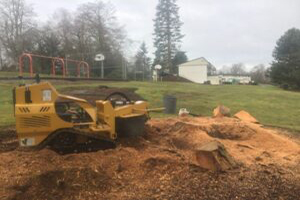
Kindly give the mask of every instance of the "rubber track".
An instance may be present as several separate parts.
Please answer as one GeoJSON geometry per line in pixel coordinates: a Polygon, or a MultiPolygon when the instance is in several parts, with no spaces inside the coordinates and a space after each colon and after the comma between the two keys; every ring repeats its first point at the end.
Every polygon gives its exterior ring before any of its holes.
{"type": "Polygon", "coordinates": [[[70,128],[71,129],[61,129],[56,131],[46,138],[41,144],[36,147],[32,148],[35,150],[39,150],[44,148],[48,146],[55,151],[61,154],[77,153],[84,152],[90,152],[100,150],[115,148],[116,146],[116,142],[112,140],[106,139],[108,138],[98,137],[92,137],[93,134],[88,134],[79,130],[70,128]],[[86,143],[80,144],[75,144],[74,146],[70,147],[55,147],[55,145],[51,144],[55,139],[57,135],[64,132],[65,133],[66,132],[72,134],[84,136],[92,143],[88,144],[84,144],[86,143]]]}

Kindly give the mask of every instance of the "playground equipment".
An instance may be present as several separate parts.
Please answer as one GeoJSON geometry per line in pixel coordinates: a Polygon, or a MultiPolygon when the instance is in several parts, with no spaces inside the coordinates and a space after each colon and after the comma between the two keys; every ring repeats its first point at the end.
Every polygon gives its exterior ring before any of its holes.
{"type": "Polygon", "coordinates": [[[65,65],[66,61],[67,62],[73,63],[77,65],[77,77],[80,77],[80,71],[82,67],[84,67],[86,76],[88,78],[90,78],[90,67],[88,63],[87,62],[70,59],[66,59],[57,57],[53,57],[41,55],[32,54],[28,53],[23,53],[19,58],[19,75],[22,76],[23,76],[24,66],[24,62],[25,58],[28,58],[29,64],[29,69],[30,77],[33,77],[34,75],[33,64],[33,58],[37,58],[50,59],[52,63],[51,69],[51,73],[55,78],[56,74],[56,63],[60,63],[61,70],[62,72],[62,76],[64,77],[69,74],[68,70],[65,65]]]}

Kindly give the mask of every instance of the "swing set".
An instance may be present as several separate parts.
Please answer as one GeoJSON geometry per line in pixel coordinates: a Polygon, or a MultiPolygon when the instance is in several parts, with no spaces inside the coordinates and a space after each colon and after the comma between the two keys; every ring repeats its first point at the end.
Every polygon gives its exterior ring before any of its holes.
{"type": "Polygon", "coordinates": [[[82,67],[83,67],[86,75],[86,78],[90,78],[90,67],[88,63],[84,61],[80,61],[76,60],[56,57],[51,57],[47,56],[39,55],[28,53],[23,53],[19,58],[19,76],[23,76],[24,66],[24,62],[26,58],[28,59],[29,63],[29,69],[30,77],[33,77],[34,75],[33,64],[33,58],[39,58],[46,59],[50,59],[52,64],[51,67],[51,73],[54,78],[56,75],[56,64],[60,63],[61,70],[62,72],[62,76],[64,77],[68,76],[69,73],[67,68],[65,64],[68,62],[73,63],[77,65],[77,77],[80,78],[80,72],[82,67]]]}

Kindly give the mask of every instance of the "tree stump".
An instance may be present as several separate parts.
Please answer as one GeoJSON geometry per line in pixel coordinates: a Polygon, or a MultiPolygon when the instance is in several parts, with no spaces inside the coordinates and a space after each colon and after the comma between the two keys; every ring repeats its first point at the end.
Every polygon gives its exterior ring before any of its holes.
{"type": "Polygon", "coordinates": [[[237,163],[232,156],[228,153],[223,144],[217,141],[213,141],[211,142],[201,146],[197,149],[195,153],[197,162],[200,167],[210,170],[215,171],[225,171],[229,169],[236,168],[238,164],[237,163]]]}
{"type": "Polygon", "coordinates": [[[222,105],[219,106],[213,110],[213,117],[230,117],[230,109],[222,105]]]}

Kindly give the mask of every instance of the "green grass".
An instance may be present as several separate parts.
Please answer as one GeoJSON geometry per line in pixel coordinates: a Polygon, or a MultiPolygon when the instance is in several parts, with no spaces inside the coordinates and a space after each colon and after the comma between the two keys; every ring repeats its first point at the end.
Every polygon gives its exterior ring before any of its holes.
{"type": "Polygon", "coordinates": [[[0,71],[0,77],[15,77],[19,76],[19,73],[17,72],[12,72],[0,71]]]}
{"type": "Polygon", "coordinates": [[[10,84],[0,83],[0,126],[10,125],[14,123],[14,119],[12,101],[12,85],[10,84]]]}
{"type": "MultiPolygon", "coordinates": [[[[77,86],[84,87],[96,87],[100,85],[105,85],[117,87],[133,87],[138,88],[137,93],[149,101],[151,107],[163,107],[162,99],[165,94],[170,94],[177,97],[177,109],[182,108],[186,108],[191,112],[200,114],[206,116],[210,116],[213,110],[217,105],[222,104],[230,108],[233,114],[243,109],[249,112],[263,124],[300,131],[300,93],[295,92],[285,91],[273,86],[267,85],[254,86],[234,85],[224,85],[218,86],[202,85],[190,83],[160,83],[138,82],[101,82],[69,83],[57,82],[53,84],[62,92],[64,88],[77,86]]],[[[11,90],[14,84],[0,84],[0,111],[1,115],[0,126],[13,124],[14,120],[12,113],[11,96],[11,90]]],[[[163,117],[167,115],[154,113],[152,116],[157,117],[163,117]]]]}
{"type": "MultiPolygon", "coordinates": [[[[19,76],[19,72],[14,72],[0,71],[0,77],[17,77],[19,76]]],[[[49,74],[40,74],[41,77],[50,77],[53,75],[49,74]]],[[[22,76],[26,77],[30,77],[30,73],[26,73],[28,72],[22,74],[24,75],[22,76]]],[[[55,75],[58,77],[62,77],[62,75],[55,75]]]]}
{"type": "MultiPolygon", "coordinates": [[[[14,72],[0,71],[0,77],[18,77],[19,76],[19,72],[14,72]]],[[[30,73],[23,73],[24,78],[25,77],[29,77],[30,75],[30,73]]]]}

